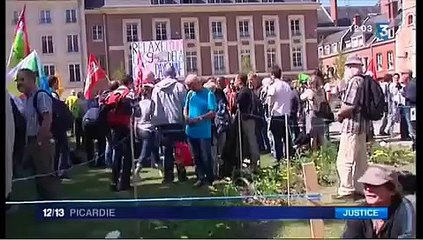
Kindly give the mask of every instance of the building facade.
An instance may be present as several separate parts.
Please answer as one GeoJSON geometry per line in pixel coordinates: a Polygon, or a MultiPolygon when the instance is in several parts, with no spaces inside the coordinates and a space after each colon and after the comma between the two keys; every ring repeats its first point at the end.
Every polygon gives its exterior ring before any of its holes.
{"type": "Polygon", "coordinates": [[[243,69],[244,63],[248,62],[252,69],[260,73],[265,73],[273,65],[277,64],[281,67],[285,76],[295,76],[301,72],[308,71],[318,66],[317,50],[317,38],[315,30],[317,25],[317,10],[319,4],[312,0],[306,1],[302,0],[286,2],[234,2],[218,0],[214,0],[191,2],[155,0],[150,1],[120,0],[106,0],[102,6],[86,10],[86,32],[88,53],[95,54],[106,70],[111,75],[123,67],[129,74],[131,67],[130,51],[129,44],[134,41],[143,41],[177,39],[184,39],[186,64],[186,73],[195,73],[201,76],[235,75],[243,69]]]}
{"type": "Polygon", "coordinates": [[[400,71],[409,69],[416,73],[416,43],[415,45],[416,37],[416,0],[402,0],[401,6],[402,12],[401,16],[401,20],[398,31],[396,33],[396,64],[400,70],[400,71]]]}
{"type": "Polygon", "coordinates": [[[44,66],[44,70],[47,75],[58,75],[62,81],[65,96],[72,89],[78,90],[82,88],[86,69],[86,55],[84,13],[83,3],[79,0],[57,0],[53,1],[39,0],[26,1],[14,0],[7,0],[6,3],[6,54],[9,54],[13,39],[17,20],[25,4],[26,6],[26,11],[25,15],[30,48],[37,51],[44,66]]]}

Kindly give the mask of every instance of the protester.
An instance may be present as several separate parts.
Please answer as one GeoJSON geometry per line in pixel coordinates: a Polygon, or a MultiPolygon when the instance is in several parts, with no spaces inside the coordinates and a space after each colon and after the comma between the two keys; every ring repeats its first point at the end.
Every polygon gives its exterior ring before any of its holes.
{"type": "Polygon", "coordinates": [[[357,199],[362,196],[363,188],[362,184],[357,182],[358,178],[362,176],[368,165],[367,160],[366,135],[369,124],[367,120],[362,116],[361,109],[363,102],[362,94],[364,90],[363,85],[364,80],[361,76],[362,72],[362,59],[356,56],[351,56],[347,58],[345,65],[345,78],[347,81],[347,86],[340,110],[338,111],[337,120],[342,123],[341,136],[337,159],[337,169],[340,180],[340,185],[338,189],[338,195],[334,198],[348,200],[353,199],[357,199]]]}
{"type": "Polygon", "coordinates": [[[282,70],[277,66],[272,67],[272,76],[274,79],[274,83],[270,86],[268,90],[269,106],[269,111],[271,118],[270,125],[270,129],[272,133],[275,146],[276,158],[277,161],[280,162],[282,158],[287,157],[287,153],[289,150],[290,155],[294,153],[292,146],[293,146],[290,132],[288,127],[288,133],[286,130],[286,124],[290,125],[289,119],[291,111],[291,105],[292,93],[291,87],[286,81],[281,80],[282,74],[282,70]],[[289,149],[286,149],[283,143],[285,143],[288,138],[288,143],[289,149]],[[288,122],[285,120],[288,119],[288,122]]]}
{"type": "Polygon", "coordinates": [[[312,75],[308,84],[309,87],[300,96],[301,100],[307,102],[306,106],[306,132],[310,137],[311,143],[311,147],[313,151],[319,150],[321,146],[325,144],[325,122],[323,118],[317,115],[320,109],[320,104],[326,101],[325,91],[322,86],[322,79],[316,75],[312,75]]]}
{"type": "MultiPolygon", "coordinates": [[[[112,140],[111,133],[110,129],[105,129],[106,132],[107,130],[106,137],[106,142],[105,157],[105,161],[107,166],[110,167],[112,166],[113,150],[113,145],[112,140]]],[[[110,82],[109,83],[109,89],[105,91],[101,94],[100,95],[98,100],[98,104],[103,103],[105,98],[106,98],[109,93],[115,91],[119,86],[119,81],[112,81],[110,82]]]]}
{"type": "Polygon", "coordinates": [[[410,117],[410,111],[412,107],[415,107],[416,99],[416,84],[415,79],[412,78],[412,72],[411,70],[407,70],[402,73],[402,81],[405,86],[404,87],[402,92],[402,96],[405,98],[403,109],[403,116],[405,120],[408,134],[408,136],[411,140],[415,140],[415,135],[414,130],[410,117]]]}
{"type": "Polygon", "coordinates": [[[194,184],[195,187],[199,187],[203,185],[207,185],[211,186],[214,180],[214,161],[212,157],[212,145],[211,141],[212,135],[212,120],[215,116],[216,107],[216,99],[213,92],[203,87],[199,78],[195,75],[188,75],[185,81],[185,83],[190,90],[187,95],[184,108],[184,113],[187,125],[186,128],[186,132],[196,166],[196,170],[197,180],[194,184]]]}
{"type": "Polygon", "coordinates": [[[299,122],[299,117],[298,119],[299,114],[303,109],[301,108],[300,99],[300,95],[297,89],[294,87],[292,82],[290,78],[284,78],[284,79],[291,87],[292,92],[291,99],[291,107],[290,118],[289,120],[291,123],[290,127],[293,140],[297,139],[300,133],[299,122]]]}
{"type": "Polygon", "coordinates": [[[244,74],[239,74],[236,76],[235,85],[238,89],[238,93],[236,98],[236,102],[239,116],[236,116],[241,118],[241,132],[243,143],[243,151],[242,155],[246,157],[250,160],[250,167],[252,171],[257,171],[260,158],[259,146],[258,145],[256,133],[254,130],[256,129],[256,118],[254,115],[254,93],[247,87],[248,81],[248,76],[244,74]]]}
{"type": "Polygon", "coordinates": [[[390,106],[392,105],[390,91],[389,92],[389,87],[392,81],[393,76],[391,75],[393,74],[386,74],[384,77],[383,81],[380,82],[380,85],[383,91],[385,97],[385,101],[387,105],[387,108],[382,119],[382,123],[379,130],[379,135],[384,136],[390,135],[385,131],[388,124],[389,116],[392,107],[390,106]]]}
{"type": "Polygon", "coordinates": [[[228,101],[228,108],[232,116],[233,115],[236,113],[236,101],[237,91],[235,85],[235,79],[231,79],[233,80],[230,80],[230,83],[227,87],[226,93],[226,97],[228,101]]]}
{"type": "Polygon", "coordinates": [[[399,105],[402,101],[402,97],[400,95],[400,89],[402,89],[402,87],[399,81],[400,80],[400,76],[398,73],[394,73],[396,74],[393,74],[393,79],[389,86],[389,90],[390,100],[391,104],[389,110],[389,120],[387,128],[388,129],[388,133],[392,139],[393,136],[394,138],[394,125],[400,121],[400,114],[399,105]]]}
{"type": "MultiPolygon", "coordinates": [[[[70,96],[67,97],[65,101],[65,102],[69,109],[71,111],[75,119],[77,112],[76,103],[78,98],[77,98],[75,90],[72,89],[71,92],[70,96]]],[[[76,123],[75,121],[73,128],[71,132],[71,136],[73,136],[75,134],[76,130],[76,123]]],[[[75,120],[76,122],[76,119],[75,120]]]]}
{"type": "Polygon", "coordinates": [[[351,220],[347,221],[346,228],[342,237],[347,239],[356,238],[362,239],[367,238],[376,239],[380,238],[384,239],[401,238],[410,239],[415,238],[415,211],[411,202],[402,196],[401,187],[398,181],[398,175],[391,167],[379,165],[371,165],[366,171],[362,177],[357,181],[364,184],[364,193],[366,202],[363,206],[376,207],[388,207],[388,219],[384,220],[380,220],[374,219],[370,220],[351,220]]]}
{"type": "MultiPolygon", "coordinates": [[[[157,126],[159,133],[160,144],[162,145],[164,154],[164,178],[163,183],[171,183],[174,179],[174,148],[175,142],[181,141],[185,141],[186,139],[184,128],[184,123],[183,108],[187,90],[186,90],[185,86],[176,79],[176,72],[174,67],[172,66],[165,69],[164,74],[165,78],[156,84],[152,92],[152,101],[156,104],[152,121],[155,126],[157,126]]],[[[186,175],[182,173],[186,170],[178,167],[178,181],[184,181],[187,179],[186,175]]]]}
{"type": "Polygon", "coordinates": [[[52,96],[57,99],[60,99],[60,96],[57,91],[58,91],[59,85],[59,81],[57,77],[55,76],[49,76],[48,80],[48,84],[50,88],[52,96]]]}
{"type": "Polygon", "coordinates": [[[113,154],[112,171],[112,176],[110,188],[113,191],[124,191],[131,190],[130,181],[131,171],[132,167],[131,146],[129,135],[130,135],[130,120],[132,113],[132,106],[135,96],[132,87],[133,79],[129,76],[125,76],[120,82],[120,86],[111,93],[106,104],[112,106],[108,116],[108,123],[112,131],[113,154]]]}
{"type": "Polygon", "coordinates": [[[85,113],[87,112],[88,108],[88,102],[85,98],[83,93],[78,91],[77,96],[77,101],[75,102],[75,106],[73,106],[72,111],[73,115],[75,119],[75,136],[76,148],[79,149],[81,145],[84,145],[83,131],[82,126],[82,120],[85,113]]]}
{"type": "Polygon", "coordinates": [[[6,119],[5,140],[5,199],[9,199],[10,194],[12,190],[13,166],[13,155],[15,136],[15,127],[14,116],[11,103],[11,98],[5,87],[5,115],[6,119]]]}
{"type": "Polygon", "coordinates": [[[151,96],[154,85],[154,78],[147,78],[142,81],[141,98],[136,107],[134,113],[134,131],[136,140],[138,140],[141,146],[139,158],[137,159],[137,163],[134,177],[138,177],[141,172],[142,167],[150,166],[151,167],[158,167],[161,165],[160,161],[159,148],[157,138],[157,133],[155,127],[152,122],[155,107],[155,103],[151,100],[151,96]],[[151,159],[148,163],[147,161],[151,159]]]}
{"type": "Polygon", "coordinates": [[[58,178],[53,173],[55,146],[53,136],[50,130],[52,119],[52,99],[46,92],[38,92],[36,100],[34,97],[38,90],[36,82],[36,74],[32,71],[28,69],[20,69],[17,74],[17,89],[26,96],[27,99],[24,110],[24,114],[26,121],[26,133],[27,139],[25,148],[24,161],[30,161],[36,174],[46,174],[48,175],[35,178],[36,183],[36,187],[38,194],[41,199],[51,199],[55,198],[58,190],[59,184],[58,178]],[[39,119],[33,104],[34,101],[37,101],[38,110],[41,114],[43,118],[39,119]]]}

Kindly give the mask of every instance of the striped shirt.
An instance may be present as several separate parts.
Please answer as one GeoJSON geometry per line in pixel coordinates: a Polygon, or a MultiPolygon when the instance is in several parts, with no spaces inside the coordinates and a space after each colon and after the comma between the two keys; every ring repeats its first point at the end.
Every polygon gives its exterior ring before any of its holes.
{"type": "MultiPolygon", "coordinates": [[[[38,120],[38,116],[35,108],[34,107],[34,96],[37,90],[27,97],[25,101],[24,112],[24,116],[26,120],[26,136],[29,137],[36,136],[38,133],[40,126],[40,124],[38,120]]],[[[52,100],[50,96],[46,93],[44,92],[39,92],[37,95],[37,107],[40,114],[47,113],[47,112],[51,113],[52,111],[52,100]]]]}
{"type": "Polygon", "coordinates": [[[360,107],[363,103],[362,92],[364,91],[363,84],[364,79],[359,76],[354,76],[348,83],[342,101],[344,105],[350,106],[354,106],[355,108],[351,118],[345,118],[342,122],[342,126],[341,133],[346,133],[359,134],[367,132],[368,122],[361,114],[361,107],[360,107]]]}

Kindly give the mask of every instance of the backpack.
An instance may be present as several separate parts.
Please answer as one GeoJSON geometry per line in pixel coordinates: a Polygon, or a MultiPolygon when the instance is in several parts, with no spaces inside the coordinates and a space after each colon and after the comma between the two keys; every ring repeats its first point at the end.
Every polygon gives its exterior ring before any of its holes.
{"type": "Polygon", "coordinates": [[[361,112],[364,118],[368,120],[375,121],[381,120],[386,111],[387,112],[388,108],[383,91],[379,83],[370,76],[366,75],[362,76],[363,80],[363,90],[361,94],[362,98],[361,108],[361,112]]]}
{"type": "Polygon", "coordinates": [[[33,101],[33,105],[38,117],[39,124],[41,124],[43,119],[42,115],[39,111],[37,98],[39,93],[42,92],[46,93],[50,97],[52,101],[52,116],[51,131],[54,136],[59,136],[63,134],[72,129],[74,121],[73,114],[69,109],[65,102],[55,98],[46,91],[44,90],[39,90],[35,93],[33,101]]]}
{"type": "Polygon", "coordinates": [[[108,125],[112,128],[120,127],[125,126],[129,126],[130,122],[131,114],[126,108],[125,110],[125,105],[123,101],[131,91],[127,88],[122,91],[119,89],[109,93],[107,97],[104,99],[104,103],[101,110],[99,114],[103,111],[107,111],[107,117],[106,115],[108,125]]]}
{"type": "Polygon", "coordinates": [[[327,100],[326,95],[324,91],[320,91],[319,93],[314,93],[317,94],[323,94],[323,96],[316,98],[313,99],[313,104],[312,108],[314,113],[316,117],[326,119],[330,121],[334,121],[334,115],[332,111],[328,101],[327,100]]]}

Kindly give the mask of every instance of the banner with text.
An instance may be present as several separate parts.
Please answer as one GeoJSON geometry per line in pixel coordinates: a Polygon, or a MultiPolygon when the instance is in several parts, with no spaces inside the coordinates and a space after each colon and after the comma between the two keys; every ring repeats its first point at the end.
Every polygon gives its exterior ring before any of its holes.
{"type": "Polygon", "coordinates": [[[163,78],[164,71],[169,65],[173,65],[176,70],[177,78],[181,78],[185,77],[185,66],[184,47],[183,40],[163,40],[161,41],[150,41],[134,42],[131,44],[132,52],[132,61],[133,75],[136,76],[138,72],[142,69],[143,72],[150,71],[154,73],[156,78],[163,78]]]}

